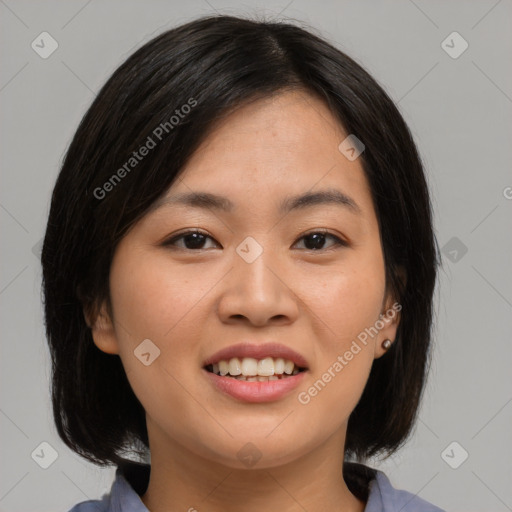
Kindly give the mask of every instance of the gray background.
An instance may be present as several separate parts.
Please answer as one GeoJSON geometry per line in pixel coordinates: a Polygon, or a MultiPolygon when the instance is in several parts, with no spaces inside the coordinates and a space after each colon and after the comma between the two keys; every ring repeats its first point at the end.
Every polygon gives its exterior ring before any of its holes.
{"type": "MultiPolygon", "coordinates": [[[[414,436],[398,455],[384,462],[371,461],[388,474],[392,483],[452,511],[512,511],[511,426],[512,413],[511,350],[512,275],[510,271],[512,210],[511,140],[512,74],[510,64],[512,46],[511,1],[333,1],[279,0],[244,3],[233,0],[188,0],[185,6],[176,1],[28,1],[0,0],[1,26],[1,141],[2,184],[0,202],[2,253],[0,283],[1,319],[1,456],[0,510],[5,511],[66,511],[77,502],[100,496],[110,488],[114,473],[89,464],[66,448],[57,436],[50,411],[48,351],[45,344],[40,299],[40,265],[37,257],[45,227],[51,191],[66,149],[83,114],[106,79],[131,52],[162,31],[212,11],[243,15],[262,14],[305,21],[365,66],[397,102],[416,139],[426,167],[434,201],[436,233],[444,254],[437,292],[434,363],[414,436]],[[51,56],[44,60],[30,46],[43,30],[49,32],[60,46],[51,56]],[[455,30],[470,44],[458,58],[452,58],[440,44],[455,30]],[[50,457],[50,450],[39,445],[47,441],[59,456],[46,470],[30,454],[43,453],[38,460],[50,457]],[[461,465],[465,449],[470,455],[461,465]]],[[[452,52],[461,50],[461,40],[446,40],[452,52]]]]}

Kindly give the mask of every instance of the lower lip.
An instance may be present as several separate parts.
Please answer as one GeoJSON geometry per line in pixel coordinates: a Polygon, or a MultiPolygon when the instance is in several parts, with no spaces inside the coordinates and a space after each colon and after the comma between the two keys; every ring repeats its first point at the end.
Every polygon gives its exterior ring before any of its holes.
{"type": "Polygon", "coordinates": [[[262,382],[258,381],[252,382],[243,381],[230,377],[220,376],[203,369],[214,386],[220,391],[241,401],[254,403],[275,401],[287,395],[301,383],[304,378],[306,371],[303,371],[295,375],[276,380],[262,382]]]}

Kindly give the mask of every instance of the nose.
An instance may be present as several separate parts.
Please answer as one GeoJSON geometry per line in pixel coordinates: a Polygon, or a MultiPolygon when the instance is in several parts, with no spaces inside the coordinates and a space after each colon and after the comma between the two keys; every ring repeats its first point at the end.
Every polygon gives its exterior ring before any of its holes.
{"type": "Polygon", "coordinates": [[[264,250],[257,259],[249,263],[235,252],[233,258],[233,268],[222,282],[221,294],[217,306],[217,311],[220,319],[225,323],[245,322],[260,327],[269,324],[281,325],[292,324],[299,316],[299,300],[293,289],[293,282],[289,272],[282,268],[270,252],[264,250]]]}

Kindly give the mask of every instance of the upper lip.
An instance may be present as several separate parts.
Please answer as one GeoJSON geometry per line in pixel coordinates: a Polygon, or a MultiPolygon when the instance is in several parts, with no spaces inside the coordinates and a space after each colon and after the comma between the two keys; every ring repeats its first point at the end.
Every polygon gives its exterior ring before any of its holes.
{"type": "Polygon", "coordinates": [[[217,363],[221,360],[229,360],[236,357],[242,359],[245,357],[249,357],[261,360],[267,357],[280,358],[286,359],[292,361],[300,368],[307,368],[308,364],[306,360],[302,355],[290,348],[281,344],[271,342],[262,344],[246,343],[240,343],[225,348],[217,352],[206,359],[204,363],[205,367],[211,364],[217,363]]]}

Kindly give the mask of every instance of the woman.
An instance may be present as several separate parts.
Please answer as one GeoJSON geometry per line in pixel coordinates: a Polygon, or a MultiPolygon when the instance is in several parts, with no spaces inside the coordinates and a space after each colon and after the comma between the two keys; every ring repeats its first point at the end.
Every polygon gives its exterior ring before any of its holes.
{"type": "Polygon", "coordinates": [[[370,455],[393,453],[405,442],[414,424],[429,365],[433,296],[438,260],[428,189],[419,156],[407,126],[390,98],[363,68],[323,39],[295,25],[254,21],[227,16],[212,16],[193,21],[157,36],[129,57],[106,83],[84,117],[69,148],[54,190],[42,255],[46,326],[53,364],[52,406],[59,435],[69,447],[95,464],[117,466],[116,479],[108,496],[76,505],[71,511],[257,510],[432,511],[441,510],[408,492],[395,490],[385,474],[363,464],[370,455]],[[137,454],[141,462],[130,461],[129,453],[137,454]]]}

